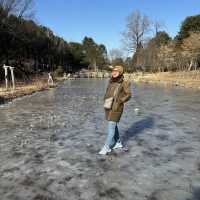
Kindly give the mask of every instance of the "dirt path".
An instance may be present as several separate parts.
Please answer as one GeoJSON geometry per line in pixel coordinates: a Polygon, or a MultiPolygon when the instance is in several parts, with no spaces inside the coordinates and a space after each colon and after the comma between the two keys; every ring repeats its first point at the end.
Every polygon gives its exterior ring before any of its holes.
{"type": "Polygon", "coordinates": [[[200,125],[199,121],[200,105],[200,93],[192,90],[174,89],[168,89],[157,86],[143,85],[131,87],[135,94],[131,101],[127,103],[124,114],[120,123],[120,132],[128,151],[114,151],[108,156],[104,157],[97,155],[106,137],[106,124],[102,107],[102,97],[106,87],[106,80],[79,80],[68,81],[54,89],[16,100],[11,104],[0,106],[0,195],[2,200],[112,200],[184,200],[188,199],[195,200],[199,199],[200,187],[200,125]],[[140,114],[136,117],[134,110],[137,106],[140,110],[140,114]]]}

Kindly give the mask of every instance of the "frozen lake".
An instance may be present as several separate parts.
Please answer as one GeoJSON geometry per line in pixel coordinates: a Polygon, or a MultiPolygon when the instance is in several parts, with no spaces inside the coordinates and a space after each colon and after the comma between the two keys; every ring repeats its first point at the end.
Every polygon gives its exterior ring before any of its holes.
{"type": "Polygon", "coordinates": [[[149,85],[132,85],[133,97],[126,105],[123,116],[119,125],[120,133],[128,151],[115,151],[108,156],[101,156],[97,154],[104,142],[106,135],[106,123],[102,106],[102,101],[108,80],[82,79],[67,81],[52,90],[42,92],[16,100],[12,103],[0,107],[0,199],[5,200],[106,200],[114,199],[119,200],[196,200],[200,200],[200,95],[198,91],[149,85]],[[139,116],[134,113],[135,107],[140,109],[139,116]]]}

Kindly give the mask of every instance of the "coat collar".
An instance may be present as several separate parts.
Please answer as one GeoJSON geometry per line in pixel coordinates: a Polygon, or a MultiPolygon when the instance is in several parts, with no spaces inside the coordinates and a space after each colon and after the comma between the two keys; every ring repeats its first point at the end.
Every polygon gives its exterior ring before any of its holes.
{"type": "Polygon", "coordinates": [[[124,79],[124,76],[122,75],[116,78],[112,78],[111,76],[110,83],[118,82],[116,83],[122,83],[124,79]]]}

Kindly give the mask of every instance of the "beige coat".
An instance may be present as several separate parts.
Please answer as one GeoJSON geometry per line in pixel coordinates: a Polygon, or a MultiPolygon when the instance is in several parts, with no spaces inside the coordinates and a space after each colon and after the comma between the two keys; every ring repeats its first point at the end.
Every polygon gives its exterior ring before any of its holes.
{"type": "Polygon", "coordinates": [[[119,83],[120,84],[122,85],[119,88],[118,94],[116,97],[116,99],[113,104],[112,109],[105,109],[105,114],[106,120],[111,121],[119,122],[122,114],[123,113],[124,103],[128,101],[131,97],[131,95],[130,82],[126,81],[125,81],[123,76],[121,76],[117,81],[113,81],[112,78],[111,78],[107,88],[106,93],[104,97],[104,100],[110,97],[112,97],[114,96],[114,92],[119,83]]]}

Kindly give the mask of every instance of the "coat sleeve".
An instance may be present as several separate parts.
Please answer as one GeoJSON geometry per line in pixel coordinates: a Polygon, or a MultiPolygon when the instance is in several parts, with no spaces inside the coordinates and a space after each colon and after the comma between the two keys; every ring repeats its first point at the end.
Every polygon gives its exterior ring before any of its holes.
{"type": "Polygon", "coordinates": [[[132,96],[131,93],[131,83],[128,81],[124,81],[123,85],[122,86],[124,93],[124,95],[120,98],[120,102],[123,103],[127,102],[131,97],[132,96]]]}

